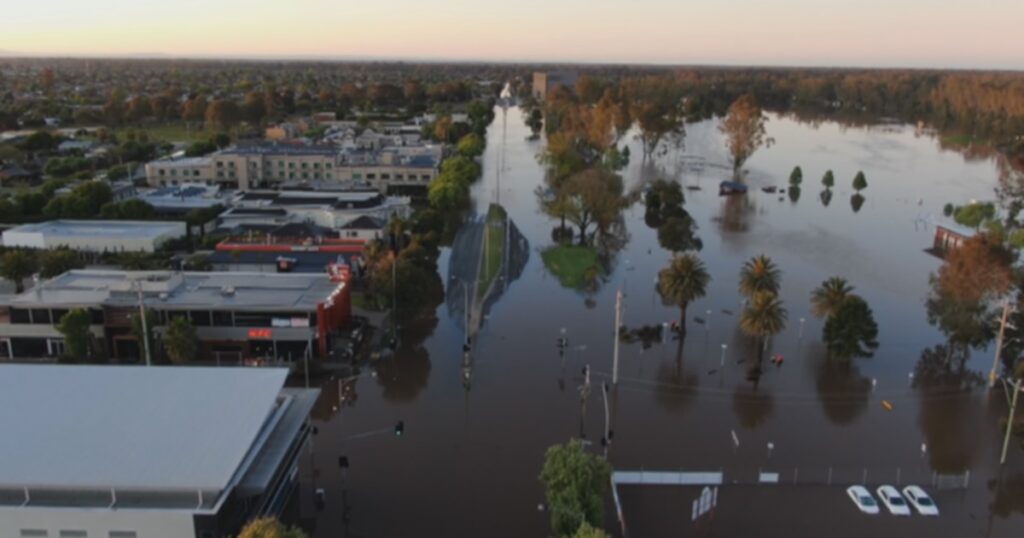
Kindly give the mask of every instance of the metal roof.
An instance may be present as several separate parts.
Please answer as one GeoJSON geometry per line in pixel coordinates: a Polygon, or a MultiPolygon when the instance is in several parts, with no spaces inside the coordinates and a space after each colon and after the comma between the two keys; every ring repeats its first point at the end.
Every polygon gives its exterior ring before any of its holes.
{"type": "Polygon", "coordinates": [[[30,308],[43,305],[56,306],[132,306],[137,304],[137,287],[141,284],[147,307],[165,309],[193,309],[216,310],[244,308],[253,310],[308,311],[313,310],[335,292],[341,284],[332,282],[326,274],[284,274],[253,272],[182,272],[160,271],[73,270],[47,281],[6,301],[9,306],[30,308]]]}
{"type": "Polygon", "coordinates": [[[223,491],[230,483],[259,438],[270,413],[275,408],[287,374],[286,369],[38,365],[7,365],[0,366],[0,488],[14,487],[97,490],[113,488],[154,491],[196,490],[223,491]]]}
{"type": "Polygon", "coordinates": [[[20,225],[8,231],[20,233],[38,233],[46,235],[113,238],[136,237],[157,238],[164,235],[182,233],[183,225],[178,222],[146,221],[61,220],[54,220],[40,223],[20,225]]]}

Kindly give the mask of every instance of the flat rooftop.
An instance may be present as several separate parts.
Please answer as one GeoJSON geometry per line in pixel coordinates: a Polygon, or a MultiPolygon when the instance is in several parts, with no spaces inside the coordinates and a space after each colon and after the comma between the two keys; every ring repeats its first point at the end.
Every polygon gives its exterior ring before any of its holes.
{"type": "Polygon", "coordinates": [[[275,368],[232,368],[28,365],[0,364],[0,489],[21,488],[101,490],[117,489],[159,491],[223,491],[231,482],[256,443],[282,391],[288,370],[275,368]]]}
{"type": "Polygon", "coordinates": [[[332,282],[326,274],[300,274],[248,272],[184,272],[160,271],[73,270],[41,283],[35,288],[7,299],[8,306],[29,308],[43,306],[66,307],[100,305],[120,307],[137,305],[137,283],[141,284],[146,305],[163,309],[177,309],[230,310],[242,308],[250,310],[275,311],[311,311],[344,284],[332,282]]]}
{"type": "Polygon", "coordinates": [[[36,233],[54,236],[102,237],[107,238],[144,237],[157,238],[167,234],[181,234],[182,224],[177,222],[140,221],[54,220],[40,223],[26,224],[12,228],[7,232],[28,233],[36,233]]]}

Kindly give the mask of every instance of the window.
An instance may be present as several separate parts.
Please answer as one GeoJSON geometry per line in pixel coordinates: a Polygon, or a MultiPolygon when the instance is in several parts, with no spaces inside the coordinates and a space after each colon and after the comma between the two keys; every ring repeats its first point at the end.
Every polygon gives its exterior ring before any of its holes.
{"type": "Polygon", "coordinates": [[[232,161],[228,163],[228,165],[229,167],[234,168],[235,166],[235,162],[232,161]]]}
{"type": "Polygon", "coordinates": [[[326,179],[331,180],[329,179],[333,179],[333,174],[329,172],[325,174],[326,179]]]}
{"type": "Polygon", "coordinates": [[[52,319],[54,324],[59,323],[63,316],[68,313],[68,309],[52,309],[52,319]]]}
{"type": "Polygon", "coordinates": [[[395,179],[400,181],[405,179],[403,174],[396,174],[395,177],[395,179]]]}
{"type": "Polygon", "coordinates": [[[376,178],[376,174],[374,173],[368,173],[366,176],[368,180],[375,180],[376,178]]]}
{"type": "Polygon", "coordinates": [[[88,309],[91,317],[91,323],[94,325],[100,325],[104,324],[104,314],[103,310],[99,309],[88,309]]]}
{"type": "Polygon", "coordinates": [[[224,326],[229,327],[233,325],[232,315],[230,311],[213,311],[212,322],[213,326],[224,326]]]}
{"type": "Polygon", "coordinates": [[[332,164],[330,163],[326,163],[325,166],[326,169],[330,169],[332,168],[332,164]]]}
{"type": "Polygon", "coordinates": [[[302,163],[301,164],[301,168],[306,169],[308,168],[308,163],[304,162],[302,163]]]}
{"type": "Polygon", "coordinates": [[[360,173],[353,172],[352,175],[352,179],[355,180],[361,180],[362,178],[362,174],[360,173]]]}
{"type": "Polygon", "coordinates": [[[289,168],[293,168],[295,167],[295,163],[293,162],[289,162],[288,165],[289,168]]]}
{"type": "Polygon", "coordinates": [[[158,171],[158,175],[160,176],[164,176],[165,174],[165,170],[163,169],[159,169],[158,171]]]}
{"type": "Polygon", "coordinates": [[[422,175],[421,176],[421,180],[424,181],[429,181],[430,179],[430,175],[424,174],[422,175]]]}
{"type": "Polygon", "coordinates": [[[303,179],[307,179],[308,177],[308,173],[306,172],[302,172],[302,174],[301,174],[303,179]]]}
{"type": "Polygon", "coordinates": [[[9,312],[10,312],[10,319],[12,324],[29,324],[31,319],[29,313],[28,309],[15,308],[11,308],[9,312]]]}
{"type": "Polygon", "coordinates": [[[189,314],[193,325],[198,327],[205,326],[210,326],[212,321],[210,312],[206,311],[190,311],[189,314]]]}
{"type": "Polygon", "coordinates": [[[177,170],[175,169],[171,169],[171,174],[172,176],[176,176],[177,174],[177,170]]]}
{"type": "Polygon", "coordinates": [[[280,161],[278,161],[278,167],[283,168],[285,165],[284,161],[282,160],[280,161]]]}
{"type": "Polygon", "coordinates": [[[52,322],[50,314],[50,310],[46,309],[31,309],[32,321],[33,324],[52,324],[52,322]]]}
{"type": "Polygon", "coordinates": [[[49,533],[45,530],[39,529],[22,529],[20,532],[20,537],[24,538],[29,537],[47,537],[49,533]]]}
{"type": "Polygon", "coordinates": [[[314,169],[319,169],[320,167],[320,163],[314,163],[313,165],[314,169]]]}
{"type": "Polygon", "coordinates": [[[223,167],[223,164],[225,164],[221,161],[217,161],[216,165],[218,168],[223,167]]]}
{"type": "Polygon", "coordinates": [[[390,174],[386,173],[382,174],[381,175],[381,179],[384,180],[389,180],[390,178],[390,174]]]}

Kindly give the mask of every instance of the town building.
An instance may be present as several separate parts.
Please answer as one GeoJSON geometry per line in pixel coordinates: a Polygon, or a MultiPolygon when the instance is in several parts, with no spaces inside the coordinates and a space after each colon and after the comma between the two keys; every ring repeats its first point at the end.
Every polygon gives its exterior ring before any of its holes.
{"type": "Polygon", "coordinates": [[[225,363],[254,359],[298,360],[308,354],[329,359],[337,337],[351,320],[350,289],[346,270],[340,269],[333,274],[283,274],[236,272],[205,272],[74,270],[38,284],[28,291],[12,296],[0,296],[0,358],[19,359],[58,357],[64,353],[64,339],[56,327],[63,315],[72,309],[85,309],[93,316],[90,331],[100,354],[119,361],[135,361],[143,357],[132,323],[142,305],[154,321],[157,349],[150,351],[153,358],[160,355],[159,335],[170,320],[183,316],[195,327],[200,344],[197,359],[225,363]]]}
{"type": "Polygon", "coordinates": [[[361,217],[342,230],[321,227],[311,223],[290,223],[279,226],[263,224],[244,224],[234,228],[232,234],[218,244],[214,253],[208,256],[207,260],[215,270],[290,273],[333,273],[342,267],[352,267],[354,259],[362,255],[366,238],[349,235],[352,231],[361,228],[370,228],[374,239],[383,235],[384,224],[369,217],[361,217]]]}
{"type": "Polygon", "coordinates": [[[2,234],[3,246],[42,249],[51,249],[64,247],[80,251],[100,253],[127,252],[154,252],[167,242],[186,236],[186,226],[184,222],[155,221],[55,220],[40,223],[26,224],[5,230],[2,234]]]}
{"type": "Polygon", "coordinates": [[[558,87],[563,87],[571,91],[575,91],[575,87],[579,76],[576,72],[562,71],[551,71],[549,72],[535,72],[533,76],[532,93],[534,98],[539,101],[545,101],[550,94],[558,87]]]}
{"type": "Polygon", "coordinates": [[[147,190],[137,193],[136,198],[149,204],[161,215],[176,216],[182,216],[193,210],[209,209],[227,204],[229,200],[221,193],[219,186],[193,182],[187,182],[172,186],[162,187],[147,190]]]}
{"type": "Polygon", "coordinates": [[[147,182],[153,187],[173,185],[186,181],[216,184],[229,189],[248,190],[277,187],[287,182],[325,182],[340,185],[362,184],[386,192],[411,188],[424,189],[437,177],[444,147],[437,145],[388,146],[365,149],[354,147],[276,143],[263,143],[255,145],[234,147],[203,157],[160,159],[146,165],[147,182]]]}
{"type": "MultiPolygon", "coordinates": [[[[313,190],[284,190],[280,191],[250,191],[238,193],[231,203],[232,208],[220,215],[221,228],[230,228],[245,224],[266,224],[309,223],[326,228],[339,229],[361,217],[370,217],[385,224],[395,217],[408,218],[412,212],[410,199],[406,197],[386,196],[375,190],[335,191],[313,190]]],[[[352,234],[352,238],[369,239],[360,235],[352,234]]]]}
{"type": "Polygon", "coordinates": [[[309,418],[320,390],[284,387],[288,370],[279,368],[215,368],[0,364],[0,390],[6,404],[0,407],[0,427],[5,433],[0,445],[0,537],[172,538],[216,538],[235,535],[245,523],[255,517],[280,515],[297,488],[298,460],[313,433],[309,418]]]}

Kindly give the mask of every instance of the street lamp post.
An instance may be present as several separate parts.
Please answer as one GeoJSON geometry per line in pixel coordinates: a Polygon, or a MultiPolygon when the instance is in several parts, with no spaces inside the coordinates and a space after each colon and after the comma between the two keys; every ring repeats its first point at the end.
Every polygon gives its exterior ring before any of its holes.
{"type": "Polygon", "coordinates": [[[148,324],[146,318],[145,313],[143,293],[142,284],[141,280],[136,279],[135,284],[137,294],[141,328],[141,337],[143,344],[145,362],[146,366],[151,366],[151,358],[149,340],[148,324]]]}
{"type": "Polygon", "coordinates": [[[999,332],[997,338],[995,354],[993,358],[993,363],[989,375],[989,388],[991,389],[995,387],[997,376],[997,371],[999,360],[1001,355],[1004,338],[1005,330],[1010,309],[1010,304],[1008,299],[1004,299],[999,332]]]}

